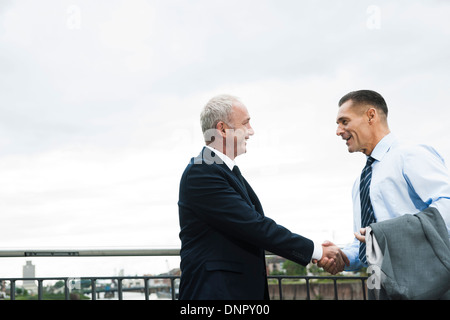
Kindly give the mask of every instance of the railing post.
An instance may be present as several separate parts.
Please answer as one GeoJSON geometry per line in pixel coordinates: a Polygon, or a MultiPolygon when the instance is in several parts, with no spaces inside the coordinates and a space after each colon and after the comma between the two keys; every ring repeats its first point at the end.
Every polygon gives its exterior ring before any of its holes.
{"type": "Polygon", "coordinates": [[[307,300],[311,300],[310,293],[310,291],[309,278],[305,278],[306,282],[307,299],[307,300]]]}
{"type": "Polygon", "coordinates": [[[282,289],[282,280],[281,276],[278,280],[279,290],[279,296],[280,300],[283,300],[282,289]]]}
{"type": "Polygon", "coordinates": [[[118,298],[119,300],[123,300],[122,285],[122,278],[118,278],[117,281],[118,279],[118,298]]]}
{"type": "Polygon", "coordinates": [[[12,279],[11,278],[10,285],[10,298],[11,300],[15,300],[15,299],[16,285],[15,287],[16,280],[12,279]]]}
{"type": "MultiPolygon", "coordinates": [[[[96,294],[96,279],[94,278],[89,279],[91,280],[91,290],[92,300],[96,300],[97,299],[96,294]]],[[[80,291],[83,292],[83,290],[80,291]]]]}
{"type": "Polygon", "coordinates": [[[38,281],[38,300],[43,300],[43,281],[44,280],[40,279],[38,281]]]}
{"type": "Polygon", "coordinates": [[[144,279],[144,286],[145,300],[149,300],[149,287],[148,283],[149,279],[145,278],[144,279]]]}
{"type": "Polygon", "coordinates": [[[70,296],[69,289],[69,282],[68,284],[69,278],[66,278],[62,281],[64,281],[64,290],[65,300],[69,300],[70,296]]]}
{"type": "Polygon", "coordinates": [[[364,300],[367,300],[366,293],[365,279],[361,279],[362,283],[362,287],[363,297],[364,300]]]}
{"type": "Polygon", "coordinates": [[[338,300],[338,296],[337,283],[335,278],[333,278],[334,286],[334,296],[335,300],[338,300]]]}
{"type": "Polygon", "coordinates": [[[174,281],[175,279],[173,277],[170,279],[171,283],[171,292],[172,300],[176,300],[176,296],[175,291],[174,281]]]}

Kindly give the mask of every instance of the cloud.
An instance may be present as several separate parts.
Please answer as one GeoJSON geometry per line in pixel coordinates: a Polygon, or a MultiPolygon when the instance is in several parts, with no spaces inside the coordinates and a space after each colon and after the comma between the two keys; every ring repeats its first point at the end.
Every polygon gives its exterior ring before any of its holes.
{"type": "Polygon", "coordinates": [[[0,206],[2,224],[12,226],[1,232],[0,241],[6,247],[50,246],[54,244],[72,246],[178,246],[177,198],[179,178],[190,157],[195,156],[203,145],[198,116],[202,107],[214,94],[229,93],[239,96],[248,107],[256,134],[249,141],[247,154],[237,159],[246,177],[257,192],[268,216],[302,234],[321,240],[327,238],[344,244],[352,238],[351,187],[365,161],[361,155],[349,154],[340,138],[335,136],[337,100],[348,91],[365,88],[377,90],[385,97],[390,108],[390,128],[400,137],[433,145],[450,162],[449,132],[444,119],[449,118],[449,48],[448,42],[450,6],[445,2],[400,1],[395,3],[362,1],[351,5],[343,1],[244,1],[120,1],[96,2],[80,1],[41,1],[1,2],[0,11],[0,206]],[[370,5],[379,6],[379,28],[369,28],[367,23],[374,11],[367,11],[370,5]]]}

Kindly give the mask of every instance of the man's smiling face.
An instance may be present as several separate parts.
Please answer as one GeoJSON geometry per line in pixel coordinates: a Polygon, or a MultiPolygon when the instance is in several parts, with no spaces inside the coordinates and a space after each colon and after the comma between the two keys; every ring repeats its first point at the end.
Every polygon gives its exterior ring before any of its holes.
{"type": "Polygon", "coordinates": [[[364,109],[353,105],[353,100],[349,100],[341,105],[339,109],[336,122],[338,126],[336,132],[337,135],[343,137],[341,138],[346,141],[349,153],[360,151],[368,155],[370,155],[371,149],[368,144],[371,140],[371,134],[365,114],[364,109]],[[368,148],[370,149],[369,154],[367,154],[368,148]]]}

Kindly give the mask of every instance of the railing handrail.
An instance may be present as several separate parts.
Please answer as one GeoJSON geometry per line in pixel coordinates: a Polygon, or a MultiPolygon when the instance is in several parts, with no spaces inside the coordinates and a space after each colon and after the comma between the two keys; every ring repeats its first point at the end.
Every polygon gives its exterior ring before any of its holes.
{"type": "Polygon", "coordinates": [[[97,280],[115,280],[138,279],[148,280],[159,279],[175,279],[181,277],[178,275],[158,275],[152,276],[145,275],[141,276],[78,276],[66,277],[62,276],[52,277],[0,277],[0,281],[34,281],[65,280],[75,279],[88,280],[92,279],[97,280]]]}
{"type": "Polygon", "coordinates": [[[28,250],[22,250],[16,249],[14,250],[0,250],[0,258],[3,257],[101,257],[124,256],[180,256],[180,249],[50,249],[28,250]]]}
{"type": "MultiPolygon", "coordinates": [[[[102,257],[125,256],[179,256],[181,250],[178,248],[167,249],[169,248],[130,248],[126,249],[121,249],[35,249],[26,249],[0,250],[0,258],[5,257],[79,257],[102,257]]],[[[268,251],[265,251],[265,255],[276,255],[268,251]]]]}

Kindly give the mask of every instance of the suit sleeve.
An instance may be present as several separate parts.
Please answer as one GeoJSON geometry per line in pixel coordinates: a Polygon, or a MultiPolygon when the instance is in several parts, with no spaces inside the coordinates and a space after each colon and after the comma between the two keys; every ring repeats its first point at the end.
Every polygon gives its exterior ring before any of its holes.
{"type": "Polygon", "coordinates": [[[187,174],[184,187],[189,197],[189,205],[197,218],[203,221],[212,227],[230,236],[259,247],[298,263],[304,265],[310,262],[314,246],[311,240],[291,232],[283,226],[277,224],[271,219],[259,213],[241,197],[241,196],[231,185],[225,174],[219,170],[215,165],[193,165],[187,174]]]}

